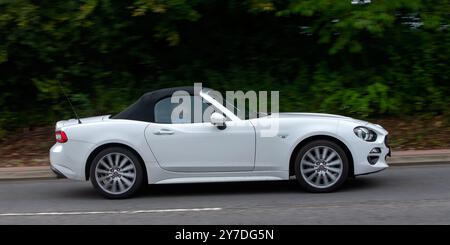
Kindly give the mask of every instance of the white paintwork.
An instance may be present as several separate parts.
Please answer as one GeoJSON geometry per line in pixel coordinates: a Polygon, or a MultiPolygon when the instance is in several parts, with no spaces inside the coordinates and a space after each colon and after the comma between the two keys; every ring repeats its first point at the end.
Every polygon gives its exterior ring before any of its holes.
{"type": "Polygon", "coordinates": [[[244,171],[253,170],[254,166],[255,138],[255,132],[253,127],[249,121],[243,121],[238,125],[228,124],[226,129],[222,130],[208,122],[203,123],[181,124],[162,124],[150,123],[145,132],[148,144],[154,155],[160,167],[166,170],[176,172],[203,172],[244,171]]]}
{"type": "Polygon", "coordinates": [[[388,132],[378,125],[337,115],[310,113],[282,113],[258,119],[242,120],[208,95],[201,93],[203,98],[218,108],[230,120],[226,121],[226,128],[222,130],[209,123],[177,124],[161,124],[119,119],[109,119],[109,116],[104,116],[81,119],[82,124],[78,124],[76,119],[61,121],[56,124],[56,130],[63,130],[67,135],[69,140],[65,144],[57,143],[50,149],[50,160],[53,167],[71,179],[86,180],[86,169],[88,157],[97,148],[110,143],[126,145],[136,151],[143,160],[147,171],[149,184],[169,183],[217,182],[271,180],[289,180],[289,165],[291,156],[296,146],[307,138],[315,136],[329,136],[339,140],[348,148],[353,159],[355,175],[372,173],[388,167],[385,157],[389,150],[383,142],[388,132]],[[376,142],[365,142],[354,134],[353,129],[358,126],[365,126],[376,132],[378,136],[376,142]],[[279,124],[279,133],[274,137],[261,137],[263,129],[259,120],[276,120],[279,124]],[[379,147],[382,151],[380,159],[375,165],[370,165],[367,160],[367,154],[375,147],[379,147]]]}

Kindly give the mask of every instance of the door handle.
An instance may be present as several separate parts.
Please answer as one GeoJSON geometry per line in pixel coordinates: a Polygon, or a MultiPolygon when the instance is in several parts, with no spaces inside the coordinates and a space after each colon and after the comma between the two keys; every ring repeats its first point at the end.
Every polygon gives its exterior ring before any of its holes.
{"type": "Polygon", "coordinates": [[[174,134],[174,131],[167,129],[160,129],[160,130],[153,133],[156,135],[170,135],[174,134]]]}

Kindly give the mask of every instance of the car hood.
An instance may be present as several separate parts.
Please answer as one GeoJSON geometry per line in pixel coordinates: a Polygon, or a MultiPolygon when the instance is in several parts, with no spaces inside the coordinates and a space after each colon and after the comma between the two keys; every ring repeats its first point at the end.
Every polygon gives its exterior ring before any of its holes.
{"type": "Polygon", "coordinates": [[[364,125],[368,123],[368,122],[356,119],[349,117],[338,115],[333,114],[317,113],[278,113],[278,117],[283,118],[313,118],[334,119],[343,120],[354,121],[364,125]]]}
{"type": "MultiPolygon", "coordinates": [[[[385,131],[385,130],[381,125],[375,124],[365,121],[344,116],[332,114],[318,113],[278,113],[278,118],[294,118],[303,119],[301,118],[308,119],[316,118],[342,120],[350,122],[363,126],[367,126],[380,129],[381,131],[385,131]]],[[[271,116],[276,117],[275,115],[271,115],[271,116]]]]}
{"type": "Polygon", "coordinates": [[[327,118],[346,119],[352,119],[349,117],[347,117],[339,115],[330,114],[320,113],[278,113],[278,116],[281,118],[290,118],[294,117],[306,118],[304,117],[315,118],[319,117],[323,118],[327,118]]]}
{"type": "MultiPolygon", "coordinates": [[[[81,118],[80,120],[82,124],[87,124],[91,123],[100,122],[109,117],[109,115],[104,115],[102,116],[97,116],[93,117],[81,118]]],[[[71,126],[79,124],[78,120],[76,119],[71,119],[67,120],[62,120],[57,122],[56,125],[56,129],[61,129],[59,128],[71,126]]]]}
{"type": "Polygon", "coordinates": [[[273,115],[271,115],[272,117],[285,118],[296,118],[300,119],[303,118],[307,119],[310,118],[316,118],[342,120],[352,122],[365,126],[372,123],[367,122],[362,120],[356,119],[349,117],[339,115],[322,113],[318,113],[290,112],[284,112],[282,113],[278,113],[277,116],[273,115]]]}

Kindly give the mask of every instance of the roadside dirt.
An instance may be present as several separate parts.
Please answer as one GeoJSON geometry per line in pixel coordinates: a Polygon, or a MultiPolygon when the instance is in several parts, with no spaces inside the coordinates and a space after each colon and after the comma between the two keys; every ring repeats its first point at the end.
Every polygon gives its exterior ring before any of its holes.
{"type": "Polygon", "coordinates": [[[373,119],[368,121],[379,124],[389,131],[389,139],[391,147],[395,150],[409,150],[442,149],[446,149],[450,148],[450,123],[449,119],[446,120],[441,117],[435,117],[431,119],[419,119],[415,118],[403,119],[373,119]]]}
{"type": "Polygon", "coordinates": [[[0,142],[0,167],[30,166],[34,166],[49,165],[49,159],[48,154],[49,150],[54,143],[54,127],[39,127],[32,130],[28,129],[24,129],[14,132],[10,132],[9,135],[0,142]]]}

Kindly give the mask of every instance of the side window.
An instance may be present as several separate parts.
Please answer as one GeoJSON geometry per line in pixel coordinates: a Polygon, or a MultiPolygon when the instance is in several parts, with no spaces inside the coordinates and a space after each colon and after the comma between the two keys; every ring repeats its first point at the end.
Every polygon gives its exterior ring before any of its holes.
{"type": "Polygon", "coordinates": [[[200,96],[190,96],[190,101],[185,102],[181,96],[180,98],[179,103],[172,103],[171,100],[172,97],[165,98],[157,102],[154,107],[154,121],[157,123],[170,124],[193,123],[209,122],[210,117],[213,112],[217,111],[212,105],[203,100],[200,96]],[[200,102],[202,106],[201,111],[200,117],[194,117],[194,104],[200,102]],[[175,110],[176,115],[172,121],[172,114],[175,110]]]}
{"type": "Polygon", "coordinates": [[[160,123],[171,124],[172,122],[171,118],[172,112],[179,104],[173,103],[171,103],[171,97],[169,97],[161,100],[156,103],[154,107],[154,120],[156,123],[160,123]]]}

